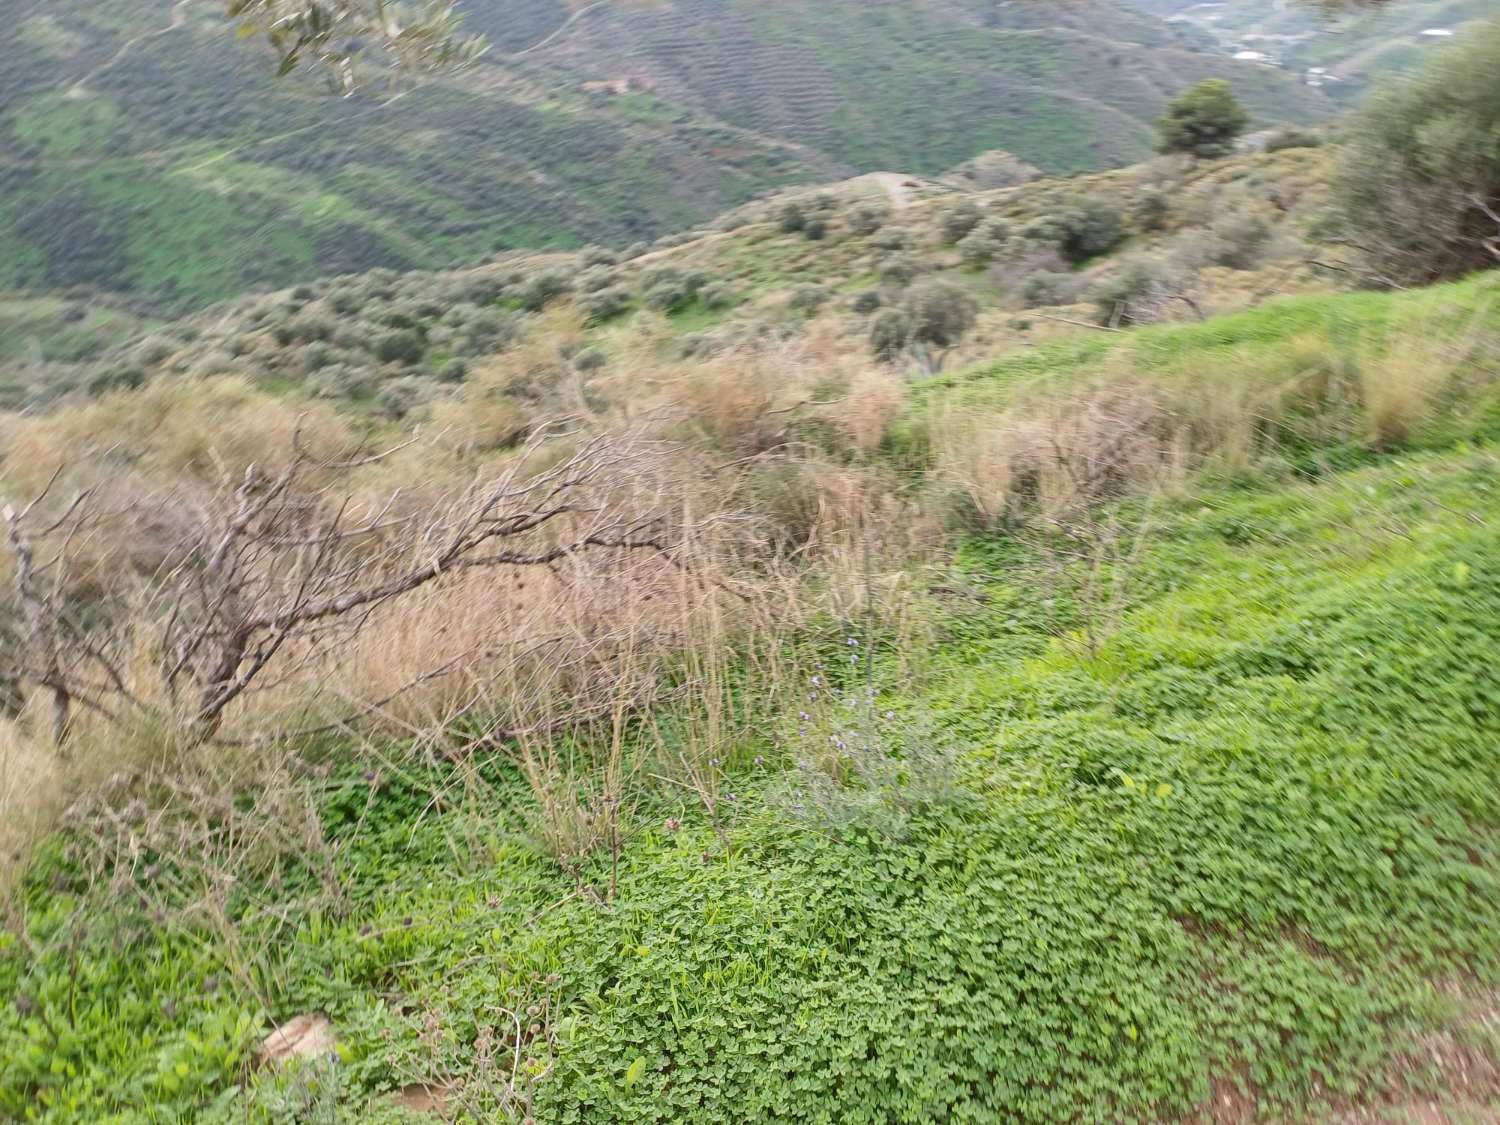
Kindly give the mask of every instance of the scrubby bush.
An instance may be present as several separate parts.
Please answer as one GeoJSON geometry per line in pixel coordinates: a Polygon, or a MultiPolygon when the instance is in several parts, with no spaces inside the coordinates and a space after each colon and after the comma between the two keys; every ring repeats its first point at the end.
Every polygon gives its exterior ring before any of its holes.
{"type": "Polygon", "coordinates": [[[1042,270],[1029,274],[1020,286],[1019,295],[1024,305],[1030,308],[1070,304],[1077,300],[1081,287],[1080,279],[1074,274],[1042,270]]]}
{"type": "Polygon", "coordinates": [[[1283,126],[1275,131],[1267,140],[1264,146],[1264,152],[1271,153],[1290,149],[1319,147],[1324,143],[1322,135],[1314,131],[1291,126],[1283,126]]]}
{"type": "Polygon", "coordinates": [[[590,245],[580,251],[580,260],[585,267],[612,266],[618,262],[619,256],[613,251],[602,246],[590,245]]]}
{"type": "Polygon", "coordinates": [[[1357,246],[1367,276],[1379,283],[1402,285],[1421,284],[1500,264],[1500,108],[1500,19],[1492,19],[1467,33],[1462,43],[1441,52],[1416,79],[1383,85],[1351,124],[1334,179],[1335,208],[1346,238],[1357,246]]]}
{"type": "Polygon", "coordinates": [[[1138,196],[1132,211],[1132,217],[1135,227],[1141,232],[1154,232],[1162,230],[1171,211],[1171,202],[1169,196],[1159,188],[1147,187],[1138,196]]]}
{"type": "Polygon", "coordinates": [[[716,310],[721,310],[729,307],[736,303],[736,296],[732,287],[722,282],[715,282],[705,286],[699,294],[699,298],[706,307],[716,310]]]}
{"type": "Polygon", "coordinates": [[[796,287],[792,292],[788,300],[788,308],[796,312],[811,315],[820,309],[828,301],[828,294],[826,290],[819,286],[811,284],[804,284],[796,287]]]}
{"type": "Polygon", "coordinates": [[[1106,201],[1098,198],[1087,197],[1058,212],[1055,218],[1058,250],[1067,261],[1077,263],[1107,252],[1119,243],[1124,235],[1123,221],[1119,210],[1106,201]]]}
{"type": "Polygon", "coordinates": [[[779,210],[777,218],[778,229],[785,234],[797,233],[803,230],[806,222],[806,214],[802,204],[797,201],[788,201],[779,210]]]}
{"type": "Polygon", "coordinates": [[[455,356],[446,360],[437,368],[436,377],[440,382],[452,384],[463,382],[468,376],[468,365],[463,358],[455,356]]]}
{"type": "Polygon", "coordinates": [[[973,297],[960,286],[942,279],[927,279],[914,285],[907,297],[906,305],[912,316],[915,340],[941,348],[947,348],[956,344],[976,323],[977,305],[973,297]]]}
{"type": "Polygon", "coordinates": [[[983,219],[983,211],[971,200],[963,200],[943,209],[938,215],[938,228],[943,241],[949,244],[956,244],[976,228],[983,219]]]}
{"type": "Polygon", "coordinates": [[[819,214],[810,214],[805,219],[801,229],[804,238],[810,241],[821,241],[826,237],[829,227],[828,219],[824,216],[819,214]]]}
{"type": "Polygon", "coordinates": [[[296,352],[296,361],[303,374],[311,374],[341,359],[340,355],[329,344],[319,341],[314,341],[301,346],[296,352]]]}
{"type": "Polygon", "coordinates": [[[608,354],[602,349],[595,346],[589,346],[583,348],[572,357],[572,365],[577,372],[584,373],[591,373],[600,369],[608,364],[608,354]]]}
{"type": "Polygon", "coordinates": [[[1210,230],[1209,243],[1209,256],[1212,263],[1236,269],[1251,269],[1257,264],[1265,247],[1273,233],[1271,224],[1261,215],[1236,209],[1228,212],[1215,221],[1210,230]]]}
{"type": "Polygon", "coordinates": [[[860,236],[867,237],[874,234],[884,226],[890,215],[889,208],[867,202],[851,208],[846,217],[847,224],[851,232],[860,236]]]}
{"type": "Polygon", "coordinates": [[[632,302],[632,293],[623,286],[612,286],[607,288],[583,294],[578,300],[579,307],[589,321],[595,324],[602,323],[624,312],[632,302]]]}
{"type": "Polygon", "coordinates": [[[1185,153],[1200,158],[1216,158],[1233,153],[1235,139],[1243,132],[1249,121],[1248,113],[1235,97],[1228,83],[1220,79],[1206,79],[1183,92],[1168,104],[1166,114],[1155,123],[1159,134],[1158,151],[1165,153],[1185,153]]]}
{"type": "Polygon", "coordinates": [[[1009,236],[1009,226],[1001,219],[990,219],[982,222],[958,243],[958,248],[965,266],[976,269],[987,265],[1003,252],[1009,236]]]}
{"type": "Polygon", "coordinates": [[[886,257],[878,263],[877,272],[885,283],[896,286],[904,286],[908,284],[921,273],[923,268],[921,261],[912,255],[904,253],[895,253],[886,257]]]}
{"type": "Polygon", "coordinates": [[[530,278],[521,288],[517,296],[521,306],[529,311],[539,311],[552,301],[568,292],[573,281],[565,271],[553,269],[543,271],[530,278]]]}
{"type": "Polygon", "coordinates": [[[644,271],[640,280],[642,300],[648,307],[669,313],[678,310],[694,300],[711,279],[705,272],[694,270],[686,270],[674,265],[660,265],[644,271]]]}
{"type": "Polygon", "coordinates": [[[911,242],[907,231],[901,227],[887,226],[869,237],[869,243],[872,248],[879,251],[893,252],[906,249],[911,242]]]}
{"type": "Polygon", "coordinates": [[[868,315],[879,309],[883,303],[881,294],[878,289],[869,289],[856,294],[851,303],[851,307],[854,312],[861,315],[868,315]]]}
{"type": "Polygon", "coordinates": [[[387,381],[376,394],[376,406],[385,415],[396,420],[402,419],[432,400],[436,391],[432,380],[416,376],[406,376],[387,381]]]}
{"type": "Polygon", "coordinates": [[[137,344],[132,351],[131,356],[133,363],[140,366],[151,367],[161,364],[181,347],[181,342],[166,336],[156,335],[146,337],[137,344]]]}
{"type": "Polygon", "coordinates": [[[340,316],[351,317],[358,315],[365,305],[366,295],[357,288],[341,288],[329,290],[324,299],[324,303],[330,311],[340,316]]]}
{"type": "Polygon", "coordinates": [[[376,372],[368,366],[351,364],[332,364],[321,369],[307,379],[306,384],[308,391],[317,397],[336,400],[358,400],[368,398],[373,392],[378,380],[376,372]]]}
{"type": "Polygon", "coordinates": [[[878,358],[888,361],[895,359],[904,352],[911,343],[915,329],[912,317],[904,308],[884,308],[871,320],[868,336],[872,350],[878,358]]]}
{"type": "Polygon", "coordinates": [[[586,293],[594,292],[618,284],[620,280],[619,271],[606,266],[596,266],[585,270],[579,274],[576,283],[576,287],[579,292],[586,293]]]}
{"type": "Polygon", "coordinates": [[[1162,318],[1169,304],[1182,292],[1184,281],[1181,271],[1175,264],[1159,256],[1140,254],[1123,262],[1112,274],[1095,285],[1090,293],[1098,322],[1107,325],[1142,324],[1154,322],[1162,318]]]}
{"type": "Polygon", "coordinates": [[[372,351],[376,358],[383,362],[398,363],[415,366],[420,361],[425,351],[425,342],[419,333],[411,329],[390,329],[378,335],[373,342],[372,351]]]}

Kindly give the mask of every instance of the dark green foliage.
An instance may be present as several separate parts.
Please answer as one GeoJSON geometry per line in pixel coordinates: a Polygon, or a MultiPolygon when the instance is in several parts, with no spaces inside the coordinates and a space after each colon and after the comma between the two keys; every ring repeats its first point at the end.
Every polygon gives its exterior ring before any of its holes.
{"type": "Polygon", "coordinates": [[[1249,114],[1234,95],[1228,83],[1220,79],[1205,79],[1176,97],[1168,105],[1166,114],[1155,123],[1159,134],[1158,150],[1164,153],[1185,153],[1201,158],[1215,158],[1230,155],[1234,149],[1234,141],[1249,124],[1249,114]]]}
{"type": "Polygon", "coordinates": [[[938,216],[938,228],[942,240],[949,244],[956,244],[977,227],[984,217],[979,207],[972,200],[962,200],[943,209],[938,216]]]}
{"type": "Polygon", "coordinates": [[[796,201],[789,201],[780,208],[778,220],[778,229],[783,233],[796,233],[802,231],[806,222],[806,215],[802,205],[796,201]]]}
{"type": "Polygon", "coordinates": [[[1147,188],[1138,195],[1132,214],[1133,222],[1138,230],[1149,233],[1162,230],[1171,211],[1171,201],[1167,193],[1157,188],[1147,188]]]}
{"type": "Polygon", "coordinates": [[[922,261],[914,255],[902,252],[897,252],[884,257],[878,264],[878,273],[885,283],[896,286],[903,286],[908,284],[918,276],[924,269],[922,261]]]}
{"type": "Polygon", "coordinates": [[[1001,255],[1005,249],[1009,236],[1009,225],[1000,219],[990,219],[981,222],[959,241],[958,248],[965,266],[972,269],[982,268],[1001,255]]]}
{"type": "Polygon", "coordinates": [[[906,305],[913,318],[913,340],[941,348],[953,347],[973,326],[977,315],[977,303],[967,291],[952,282],[939,279],[932,279],[916,283],[907,295],[906,305]]]}
{"type": "Polygon", "coordinates": [[[376,358],[383,362],[398,363],[405,365],[414,365],[421,360],[426,348],[422,335],[414,329],[401,328],[388,330],[375,337],[372,347],[372,351],[376,358]]]}
{"type": "Polygon", "coordinates": [[[438,368],[435,374],[438,381],[451,384],[464,382],[468,374],[468,366],[464,359],[455,356],[443,362],[438,368]]]}
{"type": "Polygon", "coordinates": [[[1183,289],[1184,281],[1180,270],[1168,260],[1152,255],[1138,254],[1120,263],[1112,273],[1094,286],[1089,295],[1096,307],[1096,317],[1100,324],[1114,326],[1151,323],[1162,318],[1170,304],[1183,289]]]}
{"type": "Polygon", "coordinates": [[[711,280],[708,274],[698,270],[687,270],[675,265],[660,265],[651,267],[642,273],[640,280],[642,300],[648,307],[669,313],[679,310],[694,300],[711,280]]]}
{"type": "Polygon", "coordinates": [[[579,307],[591,323],[602,323],[613,318],[629,308],[633,300],[630,290],[622,286],[612,286],[607,288],[585,293],[578,298],[579,307]]]}
{"type": "Polygon", "coordinates": [[[539,311],[552,301],[570,291],[572,287],[572,278],[566,271],[553,269],[543,271],[530,278],[521,288],[518,294],[518,299],[522,306],[529,311],[539,311]]]}
{"type": "Polygon", "coordinates": [[[1346,237],[1357,247],[1371,281],[1419,285],[1500,264],[1500,82],[1500,19],[1492,19],[1468,32],[1463,42],[1441,52],[1414,82],[1393,82],[1379,90],[1351,124],[1335,178],[1335,203],[1346,237]]]}
{"type": "Polygon", "coordinates": [[[851,303],[851,308],[857,315],[869,315],[881,307],[883,303],[881,292],[877,289],[868,289],[856,294],[851,303]]]}
{"type": "Polygon", "coordinates": [[[911,343],[915,327],[912,317],[904,308],[882,308],[872,319],[869,330],[869,339],[872,350],[877,357],[883,360],[892,361],[901,355],[911,343]]]}
{"type": "Polygon", "coordinates": [[[889,208],[875,204],[859,204],[850,209],[846,217],[846,221],[851,232],[862,237],[869,237],[881,229],[889,219],[889,208]]]}
{"type": "Polygon", "coordinates": [[[1114,205],[1103,199],[1088,197],[1062,209],[1051,218],[1059,253],[1069,262],[1080,263],[1114,248],[1123,238],[1125,233],[1122,216],[1114,205]]]}
{"type": "Polygon", "coordinates": [[[1289,126],[1285,126],[1275,131],[1266,141],[1263,151],[1270,153],[1291,149],[1319,147],[1325,142],[1322,134],[1316,131],[1289,126]]]}
{"type": "Polygon", "coordinates": [[[575,370],[584,373],[591,373],[601,369],[608,364],[608,355],[603,349],[591,346],[582,348],[572,359],[572,364],[575,370]]]}
{"type": "Polygon", "coordinates": [[[788,300],[788,307],[793,311],[807,315],[815,313],[827,302],[829,294],[823,287],[809,284],[797,286],[792,292],[788,300]]]}
{"type": "Polygon", "coordinates": [[[699,298],[705,307],[714,310],[722,310],[730,307],[736,303],[737,299],[734,289],[725,282],[714,282],[703,287],[699,294],[699,298]]]}
{"type": "Polygon", "coordinates": [[[1077,299],[1081,286],[1081,281],[1076,275],[1049,271],[1035,271],[1027,276],[1020,286],[1019,294],[1023,303],[1028,307],[1070,304],[1077,299]]]}

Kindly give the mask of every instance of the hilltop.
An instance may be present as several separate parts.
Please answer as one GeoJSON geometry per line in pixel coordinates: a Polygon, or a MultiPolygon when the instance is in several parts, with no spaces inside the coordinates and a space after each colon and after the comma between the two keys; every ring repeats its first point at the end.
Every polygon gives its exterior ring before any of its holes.
{"type": "Polygon", "coordinates": [[[1235,62],[1147,16],[1103,0],[1046,4],[846,2],[561,4],[560,0],[495,0],[467,5],[469,23],[494,44],[477,70],[409,89],[331,100],[314,84],[275,84],[260,53],[239,43],[215,6],[195,0],[122,0],[107,10],[71,0],[13,14],[16,33],[0,57],[0,131],[8,140],[0,186],[0,286],[43,291],[84,285],[180,311],[264,286],[377,267],[401,270],[443,268],[513,249],[627,244],[695,226],[767,189],[880,170],[933,175],[996,147],[1053,174],[1125,164],[1149,154],[1152,121],[1170,96],[1205,75],[1228,77],[1262,124],[1321,119],[1333,104],[1288,76],[1235,62]]]}

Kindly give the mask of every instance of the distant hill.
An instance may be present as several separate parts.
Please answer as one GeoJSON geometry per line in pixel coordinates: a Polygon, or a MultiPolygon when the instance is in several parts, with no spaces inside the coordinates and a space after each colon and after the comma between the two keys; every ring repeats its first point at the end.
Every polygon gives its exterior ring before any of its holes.
{"type": "Polygon", "coordinates": [[[277,84],[259,47],[236,42],[219,0],[54,0],[40,10],[24,0],[0,0],[9,34],[0,56],[0,287],[50,290],[80,285],[141,298],[180,311],[262,287],[368,268],[429,269],[482,260],[506,249],[630,243],[689,228],[767,190],[881,169],[935,175],[987,150],[1002,149],[1052,175],[1119,165],[1149,152],[1150,123],[1173,92],[1207,75],[1227,76],[1261,122],[1314,120],[1334,108],[1327,98],[1278,70],[1239,64],[1151,16],[1106,0],[926,0],[692,0],[563,4],[560,0],[468,0],[467,19],[494,47],[477,70],[400,95],[332,100],[307,81],[277,84]]]}

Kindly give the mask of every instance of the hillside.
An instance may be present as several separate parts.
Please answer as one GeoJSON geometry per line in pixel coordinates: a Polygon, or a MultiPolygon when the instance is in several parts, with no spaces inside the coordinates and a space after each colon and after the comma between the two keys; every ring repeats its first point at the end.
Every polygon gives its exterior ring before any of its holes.
{"type": "MultiPolygon", "coordinates": [[[[767,367],[827,404],[788,415],[778,400],[735,401],[743,365],[672,384],[711,459],[763,440],[747,474],[767,529],[797,525],[796,488],[811,489],[828,529],[884,511],[877,557],[840,578],[838,537],[802,543],[820,576],[797,595],[795,625],[735,642],[687,607],[647,718],[631,720],[635,678],[599,685],[615,718],[491,747],[466,717],[412,734],[426,707],[394,713],[385,737],[207,752],[160,773],[148,758],[124,768],[35,864],[13,933],[0,946],[0,1109],[45,1119],[267,1120],[344,1113],[367,1121],[478,1120],[1270,1120],[1489,1119],[1500,1093],[1492,991],[1500,980],[1495,665],[1499,294],[1492,275],[1419,293],[1305,296],[1207,322],[1072,339],[918,384],[879,415],[841,395],[836,363],[767,367]],[[1060,539],[1029,523],[1025,478],[994,461],[986,433],[1011,433],[1013,454],[1117,458],[1097,519],[1046,485],[1060,539]],[[255,1060],[270,1027],[306,1014],[324,1046],[283,1067],[255,1060]],[[959,520],[952,554],[886,554],[943,509],[959,520]],[[801,449],[789,458],[768,429],[791,417],[801,449]],[[1164,491],[1145,490],[1151,466],[1171,466],[1164,491]]],[[[290,417],[240,384],[215,390],[179,380],[15,427],[11,481],[46,474],[44,450],[111,437],[104,468],[146,487],[263,458],[290,417]]],[[[445,437],[381,479],[447,473],[445,437]]],[[[491,626],[443,609],[445,647],[491,626]]],[[[562,589],[573,609],[603,592],[579,571],[562,589]]],[[[302,415],[306,440],[328,441],[327,419],[302,415]]],[[[389,661],[417,639],[383,635],[389,661]]]]}
{"type": "Polygon", "coordinates": [[[1002,148],[1051,173],[1095,169],[1139,159],[1150,150],[1150,123],[1170,95],[1206,74],[1230,77],[1261,122],[1316,120],[1329,102],[1287,77],[1198,50],[1153,19],[1100,0],[1034,5],[955,3],[598,4],[579,8],[570,24],[560,2],[471,3],[469,21],[495,43],[478,70],[391,98],[328,99],[315,85],[275,85],[261,53],[236,41],[215,5],[198,0],[122,0],[107,9],[67,0],[38,11],[12,0],[0,12],[17,31],[0,54],[4,176],[0,178],[0,286],[43,290],[88,285],[182,311],[263,286],[376,267],[438,269],[512,249],[626,243],[692,227],[768,188],[876,170],[936,174],[984,150],[1002,148]]]}
{"type": "MultiPolygon", "coordinates": [[[[1315,267],[1332,151],[1301,135],[1287,138],[1298,146],[1201,165],[1167,160],[1063,180],[1041,179],[998,190],[957,190],[950,182],[871,177],[785,192],[719,217],[714,232],[666,240],[661,248],[624,257],[597,246],[579,253],[511,254],[480,268],[401,275],[388,271],[332,277],[213,308],[170,324],[111,320],[123,337],[82,356],[77,323],[59,319],[67,303],[11,302],[18,329],[31,313],[42,363],[13,362],[0,399],[18,407],[75,391],[138,384],[159,373],[236,374],[267,387],[295,387],[378,414],[414,417],[459,393],[470,374],[503,366],[518,356],[565,371],[579,352],[587,355],[573,376],[592,394],[611,397],[616,365],[644,355],[666,365],[723,355],[770,341],[837,335],[854,354],[869,354],[869,335],[883,308],[899,305],[913,282],[950,284],[976,307],[976,324],[944,362],[953,365],[1030,345],[1096,321],[1102,296],[1117,279],[1126,286],[1114,297],[1134,302],[1133,320],[1192,320],[1262,302],[1270,296],[1328,289],[1335,275],[1315,267]],[[1059,219],[1096,228],[1080,256],[1060,242],[1059,219]],[[787,209],[812,220],[800,230],[783,230],[787,209]],[[55,311],[52,324],[36,319],[41,308],[55,311]]],[[[505,395],[524,416],[562,408],[549,390],[505,395]]]]}
{"type": "Polygon", "coordinates": [[[1387,74],[1407,72],[1421,65],[1435,48],[1462,37],[1466,30],[1493,14],[1494,6],[1487,0],[1405,0],[1401,3],[1332,8],[1265,0],[1230,0],[1220,3],[1199,3],[1194,0],[1126,0],[1132,8],[1163,18],[1179,29],[1191,29],[1227,53],[1251,52],[1262,57],[1265,64],[1297,75],[1341,104],[1353,104],[1372,82],[1387,74]]]}

